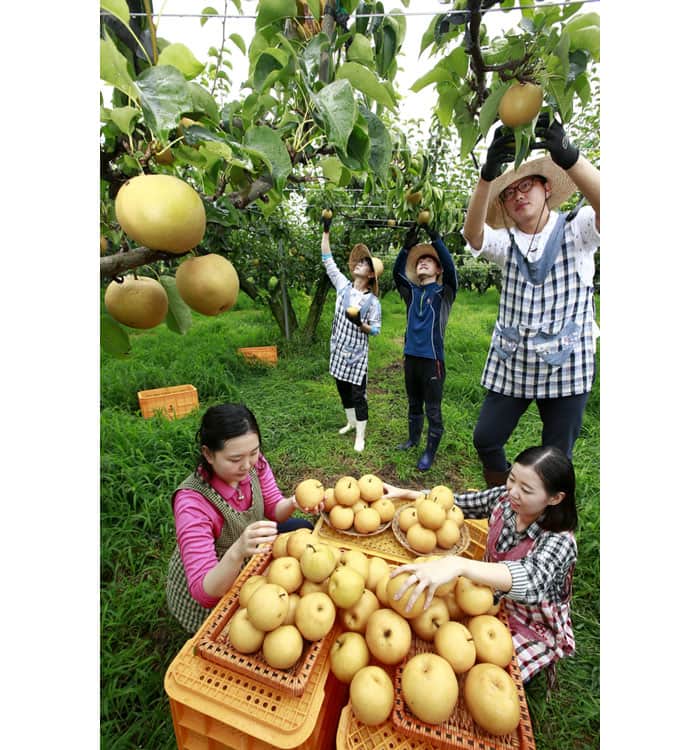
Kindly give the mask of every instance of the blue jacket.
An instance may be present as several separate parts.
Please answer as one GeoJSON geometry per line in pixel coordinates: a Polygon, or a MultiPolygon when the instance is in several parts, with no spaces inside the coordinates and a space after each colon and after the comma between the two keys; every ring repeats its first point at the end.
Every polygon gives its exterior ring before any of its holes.
{"type": "Polygon", "coordinates": [[[453,260],[447,248],[441,238],[437,237],[432,243],[439,257],[442,268],[442,283],[432,283],[422,286],[414,284],[406,274],[406,265],[409,248],[404,246],[398,254],[393,269],[393,277],[398,290],[407,307],[407,324],[405,334],[404,354],[436,360],[444,361],[444,336],[448,318],[455,298],[458,286],[457,274],[453,260]]]}

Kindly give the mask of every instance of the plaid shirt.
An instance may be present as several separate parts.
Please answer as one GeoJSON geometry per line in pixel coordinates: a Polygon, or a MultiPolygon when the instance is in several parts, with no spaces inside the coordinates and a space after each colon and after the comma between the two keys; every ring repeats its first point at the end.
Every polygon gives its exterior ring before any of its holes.
{"type": "Polygon", "coordinates": [[[370,326],[381,327],[381,306],[379,300],[370,292],[363,293],[354,288],[351,282],[338,268],[332,256],[323,260],[328,276],[336,291],[336,301],[330,341],[330,353],[329,372],[335,379],[361,386],[368,369],[369,335],[345,317],[345,308],[349,305],[355,305],[362,308],[369,294],[369,304],[362,320],[370,326]]]}
{"type": "MultiPolygon", "coordinates": [[[[567,577],[570,569],[577,559],[577,549],[574,537],[568,533],[552,532],[542,529],[536,521],[531,524],[522,532],[516,530],[516,517],[505,494],[505,487],[501,486],[482,491],[455,495],[455,502],[468,518],[491,518],[498,503],[503,507],[503,528],[495,545],[498,552],[507,552],[528,536],[535,542],[527,555],[519,561],[508,560],[502,561],[511,571],[512,589],[507,593],[508,598],[528,604],[536,604],[544,600],[559,602],[565,600],[569,595],[567,577]]],[[[503,592],[495,592],[495,599],[501,599],[503,592]]]]}
{"type": "MultiPolygon", "coordinates": [[[[500,298],[498,316],[481,381],[486,388],[511,397],[528,398],[557,398],[589,392],[593,382],[596,332],[592,282],[583,260],[590,258],[597,248],[597,233],[589,228],[596,218],[589,207],[584,207],[565,227],[560,252],[542,284],[531,284],[520,271],[517,255],[525,255],[506,229],[494,230],[487,227],[481,254],[503,266],[503,284],[500,298]],[[503,254],[491,252],[490,247],[501,247],[505,242],[507,248],[503,254]]],[[[552,212],[551,221],[555,221],[559,214],[552,212]]]]}

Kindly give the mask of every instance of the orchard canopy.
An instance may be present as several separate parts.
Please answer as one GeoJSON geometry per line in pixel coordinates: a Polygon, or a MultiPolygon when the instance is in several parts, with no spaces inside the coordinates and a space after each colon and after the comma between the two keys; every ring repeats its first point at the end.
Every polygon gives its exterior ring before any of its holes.
{"type": "MultiPolygon", "coordinates": [[[[356,241],[366,241],[376,256],[389,258],[420,211],[429,210],[431,223],[459,255],[464,210],[491,126],[506,121],[506,106],[535,111],[524,123],[512,125],[517,163],[526,158],[534,141],[534,122],[539,111],[548,111],[562,121],[589,159],[598,161],[598,106],[599,18],[595,3],[516,0],[456,0],[434,16],[422,12],[429,3],[405,0],[387,12],[382,2],[339,0],[228,0],[199,10],[201,24],[221,24],[221,41],[202,61],[181,41],[161,37],[152,0],[100,0],[101,131],[100,180],[101,279],[111,299],[123,299],[126,279],[135,291],[127,305],[151,305],[146,325],[132,325],[115,303],[102,308],[102,347],[115,357],[129,354],[129,329],[163,322],[172,330],[185,334],[197,305],[184,301],[182,289],[207,288],[207,264],[190,262],[214,254],[235,268],[235,295],[230,283],[216,314],[231,307],[239,290],[267,304],[283,333],[313,335],[329,286],[318,257],[321,211],[333,209],[332,245],[343,253],[356,241]],[[170,181],[134,180],[151,175],[166,175],[184,183],[186,206],[193,190],[205,211],[192,219],[192,248],[169,247],[167,240],[150,240],[153,218],[144,207],[173,201],[156,186],[170,181]],[[428,136],[417,137],[413,123],[400,118],[397,76],[415,71],[411,92],[435,87],[428,136]],[[403,50],[408,24],[421,26],[420,59],[407,60],[403,50]],[[247,79],[234,87],[231,57],[234,48],[247,57],[247,79]],[[296,320],[291,292],[307,293],[311,301],[305,323],[296,320]],[[147,183],[147,198],[129,202],[119,189],[147,183]],[[255,15],[254,34],[246,40],[237,30],[236,18],[255,15]],[[502,32],[489,34],[485,20],[493,12],[503,16],[502,32]],[[161,289],[140,287],[139,279],[155,280],[161,289]]],[[[164,205],[159,219],[181,230],[164,205]]],[[[382,277],[383,292],[390,288],[391,273],[382,277]]]]}

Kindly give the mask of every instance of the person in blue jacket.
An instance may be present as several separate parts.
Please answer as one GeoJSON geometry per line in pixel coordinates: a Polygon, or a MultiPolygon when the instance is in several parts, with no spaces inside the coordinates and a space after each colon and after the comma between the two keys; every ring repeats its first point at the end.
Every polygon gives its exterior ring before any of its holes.
{"type": "Polygon", "coordinates": [[[417,464],[419,471],[427,471],[432,465],[444,431],[441,406],[445,376],[444,337],[449,314],[456,295],[458,283],[454,262],[440,235],[428,225],[413,225],[408,231],[403,247],[397,256],[393,270],[393,277],[398,290],[407,307],[407,319],[404,347],[404,375],[408,406],[408,440],[397,447],[402,451],[420,444],[426,414],[428,421],[428,431],[426,447],[417,464]],[[421,228],[425,229],[431,240],[431,244],[417,242],[421,228]]]}

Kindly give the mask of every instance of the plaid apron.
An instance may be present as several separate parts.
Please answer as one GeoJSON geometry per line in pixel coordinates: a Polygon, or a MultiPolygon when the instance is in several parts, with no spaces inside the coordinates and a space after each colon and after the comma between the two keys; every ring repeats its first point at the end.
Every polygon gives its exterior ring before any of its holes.
{"type": "MultiPolygon", "coordinates": [[[[574,566],[572,565],[567,573],[561,601],[544,600],[535,605],[514,601],[506,596],[502,598],[502,605],[508,617],[516,654],[524,683],[529,680],[543,668],[548,668],[547,681],[549,690],[554,686],[556,677],[556,661],[575,652],[575,643],[570,614],[571,589],[574,566]]],[[[498,502],[490,519],[485,560],[490,562],[515,561],[520,560],[526,556],[536,541],[528,536],[509,551],[501,552],[496,551],[496,543],[503,528],[503,504],[498,502]]]]}
{"type": "MultiPolygon", "coordinates": [[[[348,283],[342,291],[338,291],[336,301],[330,341],[330,355],[329,372],[336,379],[357,385],[361,385],[368,369],[369,335],[360,330],[360,328],[346,318],[345,310],[350,304],[350,292],[353,284],[348,283]]],[[[364,321],[371,305],[379,303],[373,293],[369,292],[363,296],[360,308],[360,317],[364,321]]]]}
{"type": "Polygon", "coordinates": [[[571,215],[560,214],[541,258],[533,263],[526,260],[511,234],[510,248],[505,262],[498,315],[481,381],[486,388],[510,397],[535,399],[558,398],[585,393],[591,390],[594,374],[595,352],[593,287],[584,285],[577,271],[573,233],[567,221],[571,215]]]}
{"type": "MultiPolygon", "coordinates": [[[[209,501],[223,515],[224,523],[221,532],[214,544],[217,560],[221,559],[230,546],[237,540],[250,523],[264,519],[264,507],[261,489],[256,470],[253,468],[250,473],[252,496],[251,507],[245,511],[235,511],[221,495],[195,473],[186,478],[177,489],[193,489],[209,501]]],[[[201,605],[191,596],[185,571],[178,544],[176,545],[169,562],[166,584],[166,598],[169,610],[187,632],[194,633],[201,625],[211,611],[201,605]]]]}

